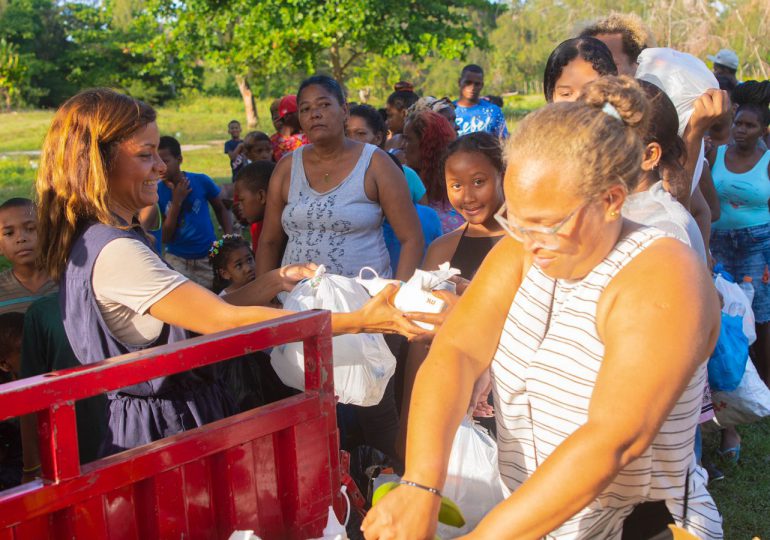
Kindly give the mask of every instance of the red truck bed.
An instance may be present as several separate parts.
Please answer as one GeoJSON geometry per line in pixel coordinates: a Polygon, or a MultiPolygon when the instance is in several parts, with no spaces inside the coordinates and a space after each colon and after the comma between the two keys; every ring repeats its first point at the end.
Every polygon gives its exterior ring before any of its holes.
{"type": "Polygon", "coordinates": [[[304,539],[320,535],[332,503],[340,516],[345,504],[340,498],[341,479],[331,356],[331,324],[328,312],[306,312],[277,320],[110,359],[100,363],[29,378],[4,385],[0,393],[0,420],[37,412],[43,479],[0,492],[0,540],[21,539],[223,539],[236,529],[252,529],[264,539],[304,539]],[[81,466],[79,462],[74,401],[150,379],[192,369],[284,343],[304,341],[306,369],[306,392],[211,424],[81,466]]]}

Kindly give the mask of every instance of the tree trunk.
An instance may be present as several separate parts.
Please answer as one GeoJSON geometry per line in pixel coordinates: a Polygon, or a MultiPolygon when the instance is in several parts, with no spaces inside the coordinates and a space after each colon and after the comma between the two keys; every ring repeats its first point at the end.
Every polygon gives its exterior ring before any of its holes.
{"type": "Polygon", "coordinates": [[[340,84],[344,84],[344,68],[342,64],[340,51],[338,46],[335,42],[330,48],[330,54],[332,65],[332,72],[333,76],[340,84]]]}
{"type": "Polygon", "coordinates": [[[246,116],[248,128],[252,129],[257,127],[258,123],[258,116],[254,96],[249,84],[247,76],[243,75],[236,76],[236,81],[243,100],[246,116]]]}

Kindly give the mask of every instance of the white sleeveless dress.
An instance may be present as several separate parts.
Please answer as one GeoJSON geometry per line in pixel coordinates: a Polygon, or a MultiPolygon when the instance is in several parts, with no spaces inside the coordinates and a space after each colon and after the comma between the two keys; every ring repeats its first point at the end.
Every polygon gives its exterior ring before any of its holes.
{"type": "Polygon", "coordinates": [[[390,257],[385,243],[382,229],[384,214],[379,203],[371,200],[366,194],[364,179],[374,153],[378,148],[366,143],[354,168],[342,182],[328,191],[321,193],[311,187],[306,176],[302,156],[306,146],[299,147],[292,154],[291,177],[287,204],[282,212],[282,225],[288,239],[281,265],[311,262],[325,265],[328,272],[349,277],[357,276],[361,268],[367,266],[372,268],[382,277],[389,278],[391,274],[390,257]]]}
{"type": "MultiPolygon", "coordinates": [[[[512,303],[491,368],[494,390],[501,476],[512,492],[531,476],[535,470],[566,438],[587,421],[590,399],[605,350],[596,330],[596,308],[601,295],[614,276],[631,260],[664,234],[652,228],[640,228],[622,238],[608,256],[582,280],[571,282],[549,278],[534,264],[528,272],[512,303]]],[[[706,487],[705,473],[696,464],[693,449],[695,430],[699,416],[706,371],[706,363],[700,366],[651,445],[640,457],[621,471],[610,485],[590,504],[545,538],[552,539],[620,539],[624,520],[639,502],[663,500],[679,525],[706,540],[722,538],[721,518],[706,487]],[[689,469],[689,498],[686,523],[682,523],[685,476],[689,469]]]]}

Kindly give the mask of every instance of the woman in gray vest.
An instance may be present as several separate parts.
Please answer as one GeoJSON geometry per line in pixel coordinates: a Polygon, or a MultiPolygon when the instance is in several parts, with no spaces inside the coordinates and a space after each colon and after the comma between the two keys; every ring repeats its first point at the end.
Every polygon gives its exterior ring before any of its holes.
{"type": "MultiPolygon", "coordinates": [[[[158,154],[159,133],[153,108],[137,100],[105,88],[84,91],[67,101],[57,112],[44,142],[37,181],[39,260],[53,280],[59,280],[62,315],[67,336],[78,360],[85,365],[117,355],[186,339],[185,330],[206,334],[282,316],[288,312],[259,306],[312,272],[312,266],[297,265],[273,271],[240,290],[238,296],[224,300],[171,269],[157,256],[138,223],[137,215],[140,209],[157,203],[157,183],[165,167],[158,154]]],[[[136,446],[224,417],[234,410],[213,367],[159,378],[110,393],[108,411],[109,433],[102,445],[102,456],[136,446]]],[[[335,334],[370,330],[409,333],[410,326],[382,295],[354,314],[334,314],[332,324],[335,334]]]]}

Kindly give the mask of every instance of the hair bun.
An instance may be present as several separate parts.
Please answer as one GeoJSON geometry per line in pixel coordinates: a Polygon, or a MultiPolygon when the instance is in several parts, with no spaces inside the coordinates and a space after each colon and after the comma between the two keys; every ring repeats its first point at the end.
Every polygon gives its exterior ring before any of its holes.
{"type": "Polygon", "coordinates": [[[604,110],[606,105],[611,105],[607,109],[618,114],[608,114],[619,119],[628,127],[635,129],[640,129],[647,120],[649,105],[646,95],[638,83],[629,76],[604,76],[586,85],[580,97],[580,101],[600,110],[605,114],[609,112],[604,110]]]}

